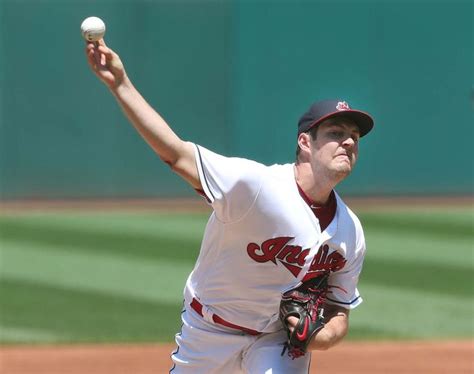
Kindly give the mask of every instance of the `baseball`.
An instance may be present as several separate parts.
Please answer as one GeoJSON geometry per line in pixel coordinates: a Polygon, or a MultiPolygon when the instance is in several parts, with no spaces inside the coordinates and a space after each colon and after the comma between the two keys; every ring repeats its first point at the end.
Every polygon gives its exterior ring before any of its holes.
{"type": "Polygon", "coordinates": [[[105,24],[100,18],[96,17],[88,17],[82,22],[81,27],[81,33],[85,40],[93,42],[100,40],[104,36],[106,29],[105,24]]]}

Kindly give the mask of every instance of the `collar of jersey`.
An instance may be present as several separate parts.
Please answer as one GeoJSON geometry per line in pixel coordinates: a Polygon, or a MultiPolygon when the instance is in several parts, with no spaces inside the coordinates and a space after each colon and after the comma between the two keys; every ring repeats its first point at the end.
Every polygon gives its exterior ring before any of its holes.
{"type": "Polygon", "coordinates": [[[337,204],[335,195],[334,190],[332,190],[327,203],[321,206],[314,203],[314,201],[308,196],[297,182],[296,182],[298,190],[300,195],[310,208],[316,216],[320,222],[320,224],[325,224],[321,228],[323,232],[327,228],[336,216],[337,204]]]}
{"type": "Polygon", "coordinates": [[[319,205],[314,202],[304,191],[298,183],[297,181],[296,183],[297,187],[300,195],[303,199],[309,206],[312,209],[321,209],[330,208],[331,206],[332,205],[336,203],[336,200],[334,190],[331,191],[329,198],[326,204],[322,205],[319,205]]]}

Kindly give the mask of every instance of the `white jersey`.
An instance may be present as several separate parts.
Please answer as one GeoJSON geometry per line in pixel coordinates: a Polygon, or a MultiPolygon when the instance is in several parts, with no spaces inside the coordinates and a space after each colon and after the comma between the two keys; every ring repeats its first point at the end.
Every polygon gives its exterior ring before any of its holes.
{"type": "Polygon", "coordinates": [[[283,328],[278,319],[279,305],[282,293],[319,274],[330,271],[328,301],[351,310],[363,302],[356,287],[365,252],[365,241],[361,224],[336,193],[337,207],[335,218],[322,233],[317,218],[299,193],[294,174],[294,164],[266,166],[248,159],[224,157],[196,145],[196,160],[200,179],[204,193],[214,210],[207,223],[198,259],[185,287],[185,301],[190,304],[194,297],[204,305],[205,315],[215,314],[232,323],[262,332],[274,332],[283,328]]]}

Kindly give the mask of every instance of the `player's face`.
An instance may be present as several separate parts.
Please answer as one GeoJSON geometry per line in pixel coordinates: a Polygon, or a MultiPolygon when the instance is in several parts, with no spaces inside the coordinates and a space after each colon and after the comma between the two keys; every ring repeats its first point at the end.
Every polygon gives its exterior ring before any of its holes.
{"type": "Polygon", "coordinates": [[[352,120],[342,117],[335,119],[329,119],[321,123],[318,128],[316,138],[312,143],[312,155],[313,167],[319,169],[318,171],[324,170],[335,178],[342,179],[349,175],[353,168],[357,160],[358,152],[358,146],[360,135],[359,129],[352,120]]]}

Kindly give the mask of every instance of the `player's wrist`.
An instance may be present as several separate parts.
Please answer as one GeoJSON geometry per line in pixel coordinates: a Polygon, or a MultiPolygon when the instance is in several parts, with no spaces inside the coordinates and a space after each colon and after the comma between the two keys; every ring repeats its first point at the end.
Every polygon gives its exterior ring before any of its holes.
{"type": "Polygon", "coordinates": [[[124,73],[122,77],[118,78],[116,78],[116,80],[113,84],[108,87],[115,96],[120,96],[125,93],[129,91],[133,88],[133,85],[128,77],[126,73],[124,73]]]}
{"type": "Polygon", "coordinates": [[[309,345],[309,350],[318,350],[322,351],[327,350],[333,346],[337,342],[336,335],[331,329],[326,326],[316,333],[309,345]]]}

